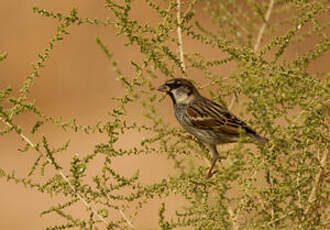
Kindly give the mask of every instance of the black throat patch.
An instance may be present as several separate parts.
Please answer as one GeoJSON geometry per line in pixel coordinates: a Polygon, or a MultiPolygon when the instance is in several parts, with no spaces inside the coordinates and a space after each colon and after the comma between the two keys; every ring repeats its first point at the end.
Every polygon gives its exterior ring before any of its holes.
{"type": "Polygon", "coordinates": [[[169,90],[168,95],[171,97],[173,104],[176,104],[176,100],[172,92],[170,91],[169,90]]]}

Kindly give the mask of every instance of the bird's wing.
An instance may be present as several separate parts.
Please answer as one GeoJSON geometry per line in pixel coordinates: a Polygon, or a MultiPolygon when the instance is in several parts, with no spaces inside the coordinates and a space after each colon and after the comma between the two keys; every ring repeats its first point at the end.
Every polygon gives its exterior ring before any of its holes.
{"type": "Polygon", "coordinates": [[[207,130],[211,130],[217,132],[226,133],[230,135],[238,136],[241,129],[249,134],[253,135],[257,135],[257,133],[234,115],[218,104],[205,98],[206,99],[202,102],[193,103],[187,107],[187,113],[192,124],[196,127],[200,129],[207,130]]]}

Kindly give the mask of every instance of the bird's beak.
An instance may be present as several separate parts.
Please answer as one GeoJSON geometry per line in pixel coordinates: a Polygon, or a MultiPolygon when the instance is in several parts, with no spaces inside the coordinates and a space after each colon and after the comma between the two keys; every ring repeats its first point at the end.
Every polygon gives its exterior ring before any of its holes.
{"type": "Polygon", "coordinates": [[[170,87],[168,85],[164,84],[162,84],[157,90],[162,92],[166,92],[166,93],[170,91],[170,87]]]}

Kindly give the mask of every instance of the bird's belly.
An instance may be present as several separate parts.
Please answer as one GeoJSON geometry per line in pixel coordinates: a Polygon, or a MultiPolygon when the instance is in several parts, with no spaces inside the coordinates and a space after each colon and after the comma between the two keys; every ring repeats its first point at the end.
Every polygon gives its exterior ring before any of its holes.
{"type": "Polygon", "coordinates": [[[190,133],[196,137],[196,138],[205,143],[212,144],[212,145],[217,144],[232,143],[237,141],[237,137],[219,133],[220,132],[215,132],[213,131],[200,129],[192,128],[188,126],[182,126],[190,133]]]}

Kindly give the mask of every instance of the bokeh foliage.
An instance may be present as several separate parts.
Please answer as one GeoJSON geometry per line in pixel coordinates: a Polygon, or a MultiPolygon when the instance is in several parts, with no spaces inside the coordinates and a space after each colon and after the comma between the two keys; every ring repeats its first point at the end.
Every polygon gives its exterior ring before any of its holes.
{"type": "MultiPolygon", "coordinates": [[[[174,196],[186,201],[171,218],[166,215],[166,202],[159,207],[159,229],[248,229],[329,229],[329,180],[328,176],[329,134],[329,98],[330,72],[318,72],[309,67],[329,53],[330,2],[326,0],[278,0],[273,2],[270,20],[265,17],[272,1],[230,0],[181,1],[181,24],[177,23],[177,0],[159,1],[146,0],[148,7],[158,15],[153,22],[139,22],[133,16],[135,0],[115,1],[105,0],[105,9],[111,16],[105,19],[85,17],[74,6],[69,14],[33,7],[33,12],[58,21],[56,32],[33,66],[33,70],[18,93],[12,91],[10,87],[0,90],[0,101],[1,135],[17,132],[17,138],[22,138],[24,145],[19,147],[19,151],[27,151],[32,148],[37,153],[35,161],[26,177],[19,177],[14,173],[0,169],[0,177],[53,196],[65,196],[66,202],[42,211],[42,215],[54,213],[64,220],[62,225],[49,225],[46,229],[135,229],[131,218],[143,211],[144,204],[156,197],[163,198],[174,196]],[[126,46],[139,47],[143,60],[129,60],[135,72],[134,76],[125,76],[104,38],[96,38],[96,42],[113,68],[115,77],[121,81],[124,95],[113,99],[118,102],[118,107],[109,112],[109,120],[97,121],[90,125],[81,125],[77,119],[67,120],[43,114],[29,95],[29,91],[58,43],[70,35],[70,27],[87,25],[116,28],[119,36],[126,36],[126,46]],[[270,139],[267,145],[251,149],[241,142],[221,153],[227,159],[217,165],[217,173],[210,179],[204,179],[208,164],[191,163],[191,159],[210,158],[205,147],[175,124],[167,124],[158,110],[159,101],[163,99],[155,90],[154,79],[159,78],[166,79],[174,76],[183,75],[194,81],[191,71],[199,72],[209,84],[200,87],[209,87],[212,98],[225,106],[236,104],[242,116],[251,115],[248,123],[270,139]],[[35,143],[30,142],[28,136],[38,136],[40,127],[46,124],[52,124],[65,131],[83,132],[91,136],[106,135],[109,140],[95,145],[93,153],[83,156],[73,155],[69,170],[63,170],[57,153],[70,148],[70,141],[52,147],[46,135],[35,143]],[[140,183],[139,172],[130,177],[125,177],[112,168],[112,162],[116,158],[159,153],[166,154],[173,163],[176,173],[151,184],[140,183]],[[185,73],[178,52],[177,26],[182,28],[183,41],[193,40],[198,46],[218,50],[221,58],[215,59],[204,54],[197,49],[184,49],[184,59],[187,67],[185,73]],[[131,129],[146,133],[140,145],[120,149],[116,143],[131,129]],[[34,114],[37,120],[32,130],[25,130],[16,124],[16,118],[30,112],[34,114]],[[144,110],[145,118],[137,122],[130,121],[127,109],[132,104],[139,104],[144,110]],[[294,56],[286,54],[290,48],[311,41],[315,42],[308,51],[299,52],[294,56]],[[83,203],[86,207],[87,217],[74,216],[68,208],[83,203]],[[97,172],[89,171],[88,166],[97,157],[103,158],[103,167],[97,172]],[[225,68],[229,64],[236,67],[228,76],[220,75],[216,68],[225,68]],[[260,47],[255,47],[257,36],[264,23],[265,29],[260,47]],[[203,11],[210,23],[203,25],[195,14],[203,11]],[[108,213],[114,211],[120,213],[122,218],[114,219],[108,213]],[[49,178],[46,182],[36,181],[36,175],[49,178]],[[126,210],[136,210],[129,217],[124,214],[126,210]],[[51,166],[56,171],[54,175],[48,174],[51,166]],[[233,188],[238,192],[231,196],[233,188]]],[[[1,65],[5,65],[6,52],[0,55],[1,65]]]]}

